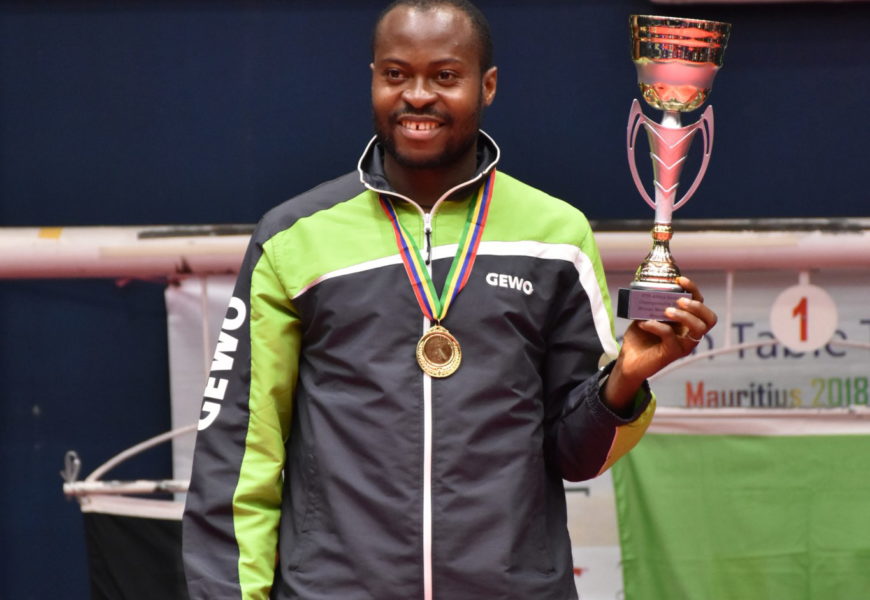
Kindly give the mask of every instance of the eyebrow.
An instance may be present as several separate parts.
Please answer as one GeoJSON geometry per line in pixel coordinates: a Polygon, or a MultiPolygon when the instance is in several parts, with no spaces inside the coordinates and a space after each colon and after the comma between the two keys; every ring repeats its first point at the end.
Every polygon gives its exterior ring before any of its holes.
{"type": "MultiPolygon", "coordinates": [[[[441,66],[453,64],[464,64],[463,60],[456,58],[443,58],[441,59],[437,59],[428,63],[428,66],[441,66]]],[[[388,56],[375,61],[375,63],[391,63],[403,66],[409,66],[412,64],[405,60],[388,56]]]]}

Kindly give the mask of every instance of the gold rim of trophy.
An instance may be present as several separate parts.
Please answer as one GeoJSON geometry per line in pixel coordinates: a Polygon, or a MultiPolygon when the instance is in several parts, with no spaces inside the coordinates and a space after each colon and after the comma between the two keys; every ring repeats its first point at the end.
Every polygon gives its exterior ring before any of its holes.
{"type": "Polygon", "coordinates": [[[420,339],[416,348],[416,356],[418,363],[423,371],[432,377],[441,378],[451,375],[457,370],[461,362],[461,348],[458,342],[447,329],[439,325],[435,325],[427,331],[420,339]]]}

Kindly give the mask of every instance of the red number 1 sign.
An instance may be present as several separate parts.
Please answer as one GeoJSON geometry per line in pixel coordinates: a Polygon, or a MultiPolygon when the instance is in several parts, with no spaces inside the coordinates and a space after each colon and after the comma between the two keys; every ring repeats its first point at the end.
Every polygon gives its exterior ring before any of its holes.
{"type": "Polygon", "coordinates": [[[790,349],[796,351],[812,351],[827,343],[836,330],[838,317],[836,305],[830,295],[822,288],[804,283],[785,289],[775,300],[771,309],[770,320],[771,329],[778,340],[790,349]]]}

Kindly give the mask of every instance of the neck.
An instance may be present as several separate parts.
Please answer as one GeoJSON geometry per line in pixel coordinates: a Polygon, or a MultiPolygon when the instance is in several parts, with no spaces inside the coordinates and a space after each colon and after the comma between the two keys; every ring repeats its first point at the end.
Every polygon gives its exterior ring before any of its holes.
{"type": "Polygon", "coordinates": [[[448,190],[468,180],[473,176],[477,166],[476,151],[471,151],[454,164],[442,167],[428,168],[415,168],[402,165],[395,160],[391,155],[387,154],[384,159],[384,167],[386,176],[392,187],[399,193],[413,200],[426,210],[430,209],[448,190]]]}

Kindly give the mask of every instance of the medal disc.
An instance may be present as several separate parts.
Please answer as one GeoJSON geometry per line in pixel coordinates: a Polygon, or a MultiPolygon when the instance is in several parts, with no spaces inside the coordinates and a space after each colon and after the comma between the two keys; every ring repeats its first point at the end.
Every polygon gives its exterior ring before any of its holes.
{"type": "Polygon", "coordinates": [[[426,331],[417,344],[416,355],[418,363],[423,371],[433,377],[443,378],[453,374],[459,367],[461,360],[461,349],[459,343],[449,332],[446,328],[436,325],[426,331]]]}

